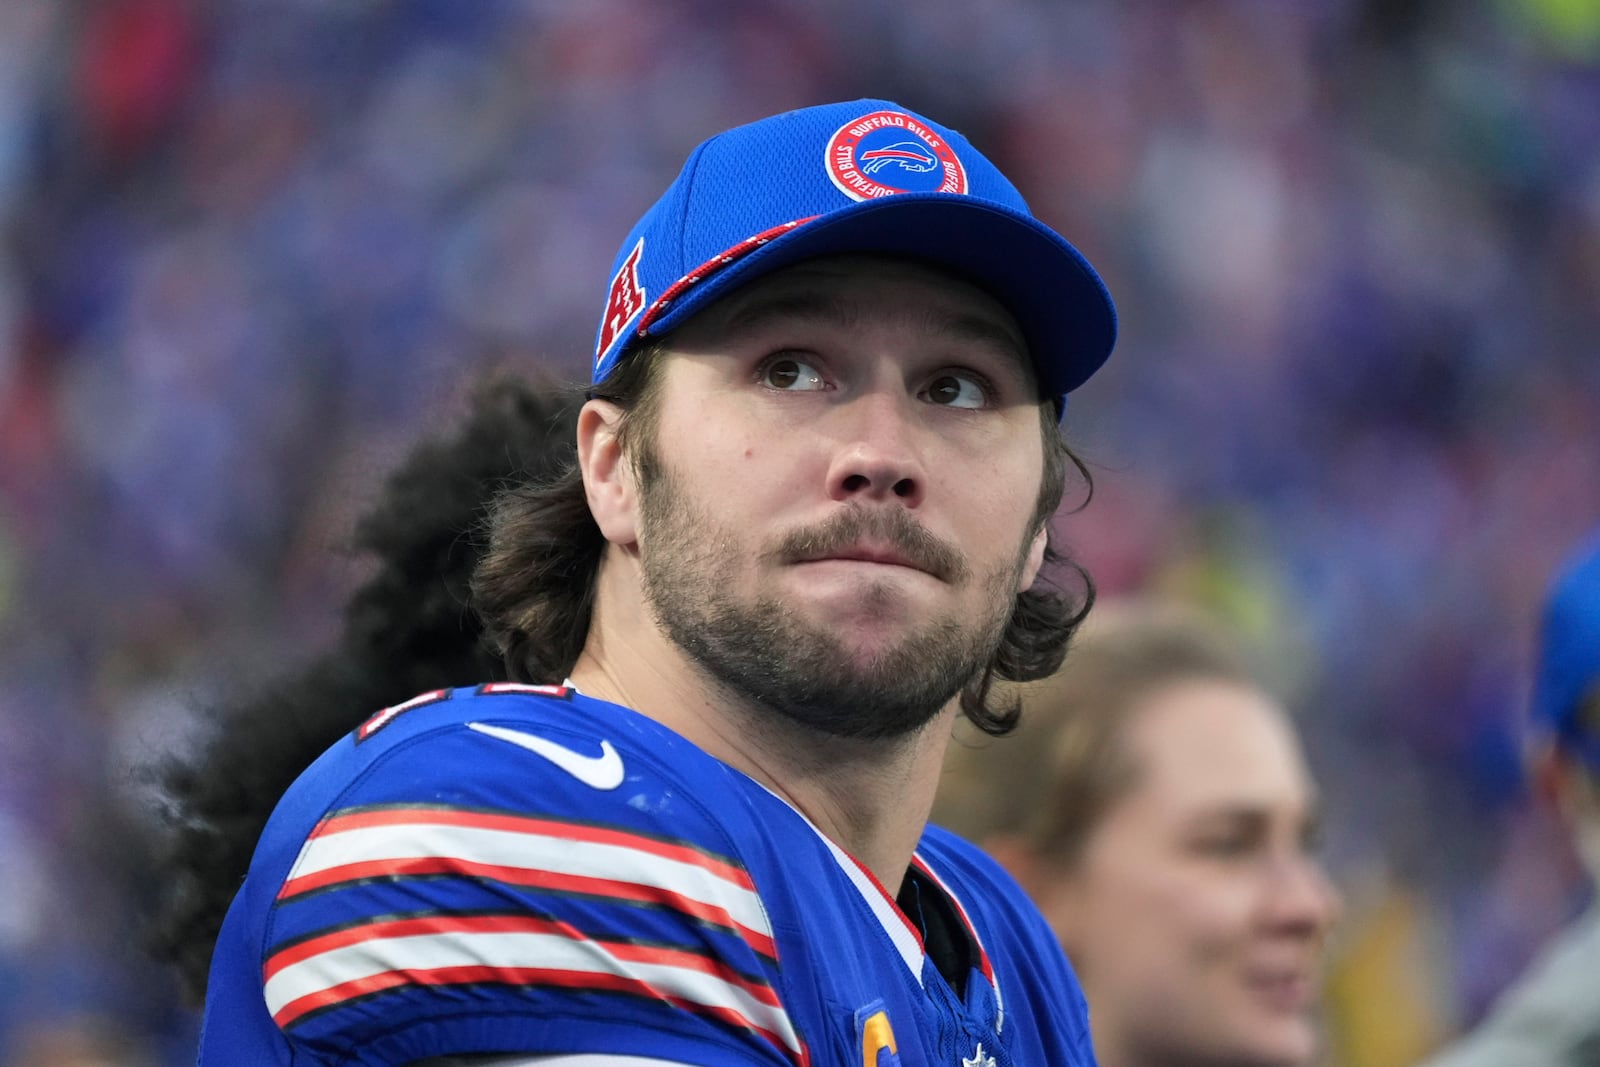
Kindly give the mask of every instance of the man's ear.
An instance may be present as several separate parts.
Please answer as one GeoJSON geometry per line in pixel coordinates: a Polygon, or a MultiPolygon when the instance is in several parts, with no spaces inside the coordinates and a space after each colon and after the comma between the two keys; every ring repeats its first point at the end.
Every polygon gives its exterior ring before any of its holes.
{"type": "Polygon", "coordinates": [[[1027,591],[1032,585],[1042,567],[1047,546],[1049,533],[1048,520],[1040,526],[1032,541],[1019,582],[1017,592],[1027,591]]]}
{"type": "Polygon", "coordinates": [[[590,399],[580,410],[577,422],[577,455],[589,508],[604,538],[620,546],[633,546],[638,540],[638,489],[632,465],[624,454],[619,435],[623,411],[611,401],[590,399]]]}

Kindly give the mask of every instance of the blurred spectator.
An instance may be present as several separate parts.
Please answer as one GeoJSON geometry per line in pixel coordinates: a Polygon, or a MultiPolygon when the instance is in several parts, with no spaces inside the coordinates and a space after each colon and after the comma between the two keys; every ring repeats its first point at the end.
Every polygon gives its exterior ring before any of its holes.
{"type": "MultiPolygon", "coordinates": [[[[1600,886],[1600,536],[1598,532],[1557,575],[1543,613],[1538,666],[1532,697],[1532,718],[1537,730],[1532,758],[1541,794],[1557,809],[1571,834],[1574,847],[1595,884],[1600,886]]],[[[1523,1067],[1576,1067],[1600,1062],[1600,903],[1596,903],[1543,952],[1532,968],[1504,995],[1484,1021],[1461,1042],[1427,1061],[1427,1067],[1482,1067],[1513,1063],[1523,1067]]]]}
{"type": "Polygon", "coordinates": [[[1214,620],[1166,606],[1099,606],[1057,675],[1020,689],[1025,708],[1018,736],[953,744],[933,818],[981,843],[1014,872],[1055,928],[1085,987],[1098,1061],[1106,1067],[1167,1067],[1221,1063],[1309,1067],[1319,1053],[1315,1025],[1323,951],[1339,910],[1338,898],[1313,852],[1318,802],[1292,726],[1282,707],[1257,684],[1214,620]]]}
{"type": "Polygon", "coordinates": [[[32,1025],[20,1036],[6,1061],[22,1067],[155,1067],[157,1062],[152,1051],[118,1025],[107,1019],[91,1017],[74,1018],[32,1025]]]}

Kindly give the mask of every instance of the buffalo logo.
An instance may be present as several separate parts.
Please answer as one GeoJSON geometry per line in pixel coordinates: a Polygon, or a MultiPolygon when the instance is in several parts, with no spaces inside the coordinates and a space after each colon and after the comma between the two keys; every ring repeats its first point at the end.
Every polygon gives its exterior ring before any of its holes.
{"type": "Polygon", "coordinates": [[[938,158],[918,141],[906,140],[885,147],[861,152],[857,158],[863,163],[860,168],[866,175],[873,175],[891,165],[901,167],[913,173],[926,173],[938,166],[938,158]]]}
{"type": "Polygon", "coordinates": [[[841,126],[828,141],[825,164],[833,184],[849,198],[860,201],[907,192],[966,194],[968,178],[961,160],[947,138],[907,113],[887,110],[870,113],[841,126]]]}

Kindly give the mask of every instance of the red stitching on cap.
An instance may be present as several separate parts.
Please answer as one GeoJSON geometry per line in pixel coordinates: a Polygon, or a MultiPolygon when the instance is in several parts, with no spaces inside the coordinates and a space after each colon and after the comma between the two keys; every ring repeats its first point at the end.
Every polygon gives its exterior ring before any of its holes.
{"type": "Polygon", "coordinates": [[[636,331],[639,336],[646,336],[651,325],[675,299],[692,286],[781,235],[818,217],[814,215],[781,224],[744,240],[708,260],[675,282],[650,306],[641,319],[636,331]]]}

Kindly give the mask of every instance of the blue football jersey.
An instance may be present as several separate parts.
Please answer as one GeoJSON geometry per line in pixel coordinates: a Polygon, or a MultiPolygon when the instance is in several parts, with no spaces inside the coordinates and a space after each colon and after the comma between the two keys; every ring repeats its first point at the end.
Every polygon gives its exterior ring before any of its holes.
{"type": "Polygon", "coordinates": [[[246,879],[225,918],[212,963],[199,1058],[203,1067],[250,1065],[394,1065],[469,1053],[604,1053],[694,1064],[879,1067],[1092,1067],[1083,994],[1048,927],[1011,879],[977,849],[934,827],[923,835],[897,903],[863,868],[777,795],[649,718],[562,687],[493,684],[429,693],[379,713],[324,754],[288,790],[263,832],[246,879]]]}

